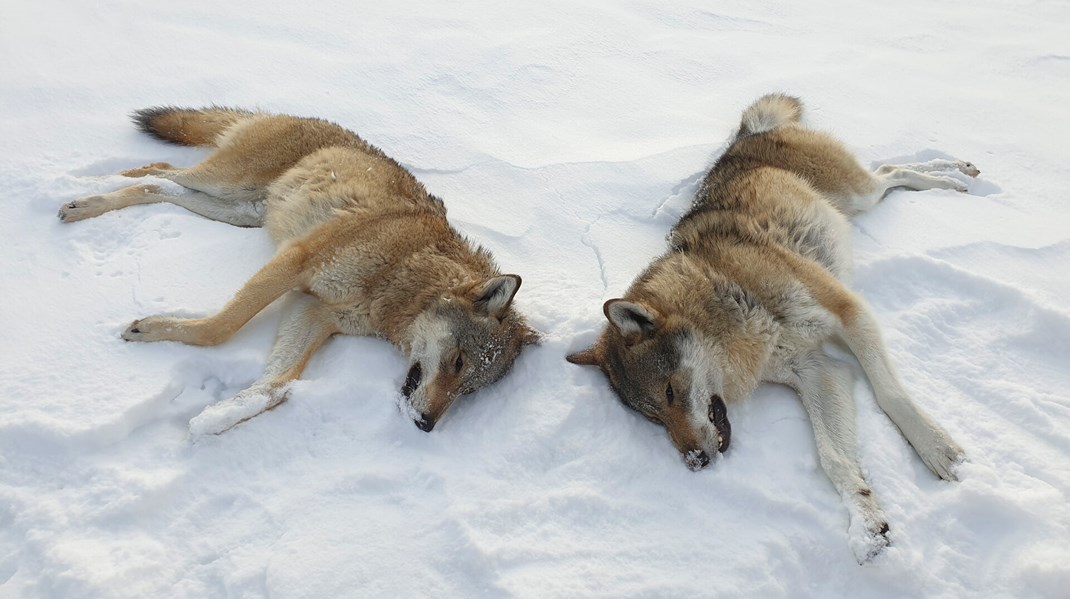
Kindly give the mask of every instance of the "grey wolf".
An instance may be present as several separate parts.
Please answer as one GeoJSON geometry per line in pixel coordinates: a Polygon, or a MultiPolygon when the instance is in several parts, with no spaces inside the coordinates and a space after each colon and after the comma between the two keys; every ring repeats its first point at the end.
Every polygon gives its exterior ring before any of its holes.
{"type": "Polygon", "coordinates": [[[296,296],[282,322],[262,378],[233,397],[209,407],[189,424],[192,433],[220,433],[286,400],[289,383],[299,377],[311,356],[332,334],[378,335],[392,342],[410,360],[401,402],[420,429],[430,432],[456,398],[494,383],[508,371],[523,347],[538,337],[512,305],[522,277],[500,272],[489,252],[466,239],[448,224],[444,203],[425,189],[409,171],[356,134],[328,121],[217,107],[198,109],[159,107],[137,111],[132,117],[143,132],[170,143],[216,148],[202,162],[186,169],[159,162],[122,172],[127,177],[158,176],[189,189],[182,194],[168,194],[155,184],[141,184],[67,203],[59,210],[59,219],[69,223],[138,204],[169,202],[214,220],[242,227],[265,227],[278,247],[274,256],[218,313],[200,319],[158,315],[135,320],[122,334],[123,340],[144,342],[169,340],[198,345],[222,344],[266,306],[290,291],[296,296]]]}
{"type": "Polygon", "coordinates": [[[608,322],[594,346],[567,356],[571,363],[598,366],[623,403],[664,428],[690,468],[698,471],[730,445],[729,406],[748,397],[760,382],[782,383],[797,391],[813,425],[821,464],[848,507],[853,550],[863,562],[887,546],[889,527],[877,498],[863,476],[856,455],[855,405],[851,369],[826,354],[821,346],[830,339],[841,338],[861,364],[875,392],[877,402],[932,471],[944,480],[955,480],[954,466],[966,457],[958,444],[914,402],[894,370],[874,315],[863,300],[849,289],[852,264],[849,217],[871,209],[891,188],[967,190],[961,180],[938,173],[955,170],[972,177],[980,173],[970,162],[938,159],[924,164],[885,165],[870,173],[834,137],[801,125],[802,102],[785,94],[764,95],[744,112],[736,137],[704,178],[691,208],[671,229],[668,250],[640,274],[622,297],[606,301],[602,309],[608,322]]]}

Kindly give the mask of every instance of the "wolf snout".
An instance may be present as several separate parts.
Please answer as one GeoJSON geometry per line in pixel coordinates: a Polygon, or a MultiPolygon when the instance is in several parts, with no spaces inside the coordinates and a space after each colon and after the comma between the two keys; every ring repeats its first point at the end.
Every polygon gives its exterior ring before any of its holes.
{"type": "Polygon", "coordinates": [[[425,414],[420,414],[419,418],[414,420],[414,422],[419,429],[423,431],[428,433],[432,431],[436,423],[434,419],[429,416],[425,414]]]}

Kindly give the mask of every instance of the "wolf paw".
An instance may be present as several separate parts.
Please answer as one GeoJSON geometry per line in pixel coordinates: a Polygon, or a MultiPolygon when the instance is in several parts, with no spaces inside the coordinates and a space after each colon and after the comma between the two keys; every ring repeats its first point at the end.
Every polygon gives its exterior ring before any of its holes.
{"type": "Polygon", "coordinates": [[[138,168],[124,170],[119,173],[121,176],[130,177],[143,177],[149,175],[159,174],[160,171],[173,169],[174,167],[168,163],[162,162],[157,162],[155,163],[151,163],[138,168]]]}
{"type": "Polygon", "coordinates": [[[271,409],[285,401],[288,389],[286,385],[258,384],[240,392],[232,397],[209,406],[189,422],[189,430],[192,437],[221,434],[261,413],[271,409]]]}
{"type": "Polygon", "coordinates": [[[120,336],[127,341],[147,342],[169,340],[176,340],[174,336],[179,320],[172,317],[156,316],[152,316],[133,321],[120,336]]]}
{"type": "Polygon", "coordinates": [[[107,211],[106,200],[103,196],[97,195],[78,199],[65,204],[58,210],[58,218],[65,223],[70,223],[98,216],[107,211]]]}
{"type": "Polygon", "coordinates": [[[979,169],[973,164],[969,162],[965,161],[955,161],[955,167],[961,172],[971,177],[977,177],[980,173],[979,169]]]}
{"type": "Polygon", "coordinates": [[[856,558],[860,565],[867,563],[879,556],[890,545],[890,541],[888,537],[890,530],[888,524],[883,521],[878,521],[867,527],[865,533],[860,540],[852,545],[856,558]]]}
{"type": "Polygon", "coordinates": [[[928,445],[924,451],[919,451],[919,455],[929,469],[943,480],[952,481],[957,481],[957,466],[966,460],[965,452],[952,440],[944,434],[942,438],[928,445]]]}
{"type": "Polygon", "coordinates": [[[876,504],[871,495],[867,494],[848,501],[848,509],[850,514],[849,541],[852,550],[859,564],[865,564],[878,556],[890,545],[888,524],[882,510],[876,504]]]}
{"type": "Polygon", "coordinates": [[[852,491],[843,493],[842,497],[849,516],[848,540],[849,545],[859,564],[865,564],[880,555],[890,543],[887,519],[871,488],[859,479],[859,487],[852,491]]]}
{"type": "Polygon", "coordinates": [[[946,176],[939,176],[934,178],[937,180],[936,188],[949,189],[962,193],[967,192],[968,188],[967,184],[955,178],[946,176]]]}

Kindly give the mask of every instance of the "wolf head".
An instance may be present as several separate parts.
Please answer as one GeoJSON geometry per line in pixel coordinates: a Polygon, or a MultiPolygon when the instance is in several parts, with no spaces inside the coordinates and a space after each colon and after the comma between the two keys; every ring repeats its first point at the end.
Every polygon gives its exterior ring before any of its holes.
{"type": "Polygon", "coordinates": [[[595,345],[566,357],[571,363],[599,366],[623,403],[666,429],[674,445],[681,453],[690,469],[698,470],[710,463],[710,457],[728,449],[732,438],[726,403],[743,398],[749,394],[757,383],[771,347],[768,314],[756,310],[740,297],[729,294],[714,299],[702,306],[702,318],[689,317],[668,307],[660,311],[649,302],[614,299],[605,303],[604,311],[609,323],[595,345]]]}
{"type": "Polygon", "coordinates": [[[485,281],[458,287],[435,299],[415,320],[411,330],[410,367],[401,391],[408,401],[415,424],[428,433],[457,397],[476,391],[500,379],[510,368],[524,345],[536,343],[539,337],[510,305],[521,284],[521,277],[510,274],[491,278],[485,281]]]}

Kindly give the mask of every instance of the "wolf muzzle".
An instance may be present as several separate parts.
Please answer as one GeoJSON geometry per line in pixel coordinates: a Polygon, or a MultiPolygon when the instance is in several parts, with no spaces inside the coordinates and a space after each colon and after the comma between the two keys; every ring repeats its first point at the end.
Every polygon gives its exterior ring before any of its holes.
{"type": "MultiPolygon", "coordinates": [[[[410,398],[419,386],[422,381],[422,368],[420,363],[416,363],[410,368],[403,385],[401,391],[405,398],[410,398]]],[[[415,425],[421,430],[425,432],[431,432],[437,422],[427,414],[421,412],[418,418],[414,419],[415,425]]]]}
{"type": "MultiPolygon", "coordinates": [[[[422,368],[419,362],[412,366],[407,374],[406,379],[401,391],[405,398],[410,398],[422,382],[422,368]]],[[[426,413],[420,413],[418,418],[414,419],[415,425],[421,430],[425,432],[431,432],[436,424],[436,420],[426,413]]]]}

